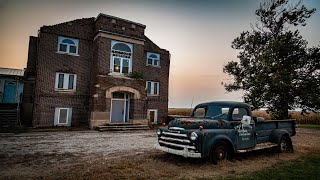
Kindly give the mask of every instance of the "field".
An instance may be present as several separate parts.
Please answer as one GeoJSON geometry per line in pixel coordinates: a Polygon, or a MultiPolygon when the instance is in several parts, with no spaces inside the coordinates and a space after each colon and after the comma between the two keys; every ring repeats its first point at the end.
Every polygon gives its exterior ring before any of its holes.
{"type": "MultiPolygon", "coordinates": [[[[312,113],[304,115],[300,115],[302,114],[299,112],[290,112],[291,117],[296,120],[297,124],[309,124],[320,125],[320,113],[312,113]]],[[[174,108],[169,108],[168,113],[169,115],[186,116],[190,116],[192,112],[192,109],[174,108]]],[[[271,115],[264,111],[253,111],[253,116],[258,117],[262,117],[266,119],[266,120],[270,120],[271,119],[271,115]]]]}

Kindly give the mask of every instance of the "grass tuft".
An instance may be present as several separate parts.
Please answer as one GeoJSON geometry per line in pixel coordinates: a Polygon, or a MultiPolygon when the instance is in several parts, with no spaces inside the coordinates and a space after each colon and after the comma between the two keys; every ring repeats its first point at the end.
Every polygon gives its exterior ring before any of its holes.
{"type": "Polygon", "coordinates": [[[230,176],[223,179],[227,180],[248,179],[248,180],[263,179],[271,179],[275,180],[280,179],[278,180],[289,179],[319,179],[320,175],[320,154],[312,154],[305,157],[293,161],[285,162],[263,170],[255,172],[252,172],[246,175],[239,177],[234,177],[230,176]]]}

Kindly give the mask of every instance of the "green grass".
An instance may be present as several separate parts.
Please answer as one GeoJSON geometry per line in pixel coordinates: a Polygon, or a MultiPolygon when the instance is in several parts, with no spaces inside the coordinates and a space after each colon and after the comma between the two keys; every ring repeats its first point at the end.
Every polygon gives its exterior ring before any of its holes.
{"type": "Polygon", "coordinates": [[[316,129],[320,129],[320,125],[308,124],[297,124],[297,127],[300,128],[309,128],[316,129]]]}
{"type": "Polygon", "coordinates": [[[320,154],[312,154],[294,161],[284,162],[280,164],[260,171],[254,172],[251,173],[240,177],[231,177],[223,178],[229,180],[245,179],[249,180],[260,179],[268,179],[272,180],[277,179],[281,180],[290,179],[305,179],[309,180],[314,179],[320,179],[320,154]]]}

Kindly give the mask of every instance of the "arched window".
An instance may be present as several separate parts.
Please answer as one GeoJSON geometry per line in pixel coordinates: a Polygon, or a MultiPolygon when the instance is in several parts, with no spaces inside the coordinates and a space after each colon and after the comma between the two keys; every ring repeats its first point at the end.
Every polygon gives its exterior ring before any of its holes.
{"type": "Polygon", "coordinates": [[[70,38],[63,37],[59,36],[58,39],[58,52],[72,54],[76,54],[76,55],[78,54],[78,50],[79,40],[70,38]]]}
{"type": "Polygon", "coordinates": [[[156,66],[160,66],[160,54],[152,53],[148,52],[147,55],[147,63],[146,63],[147,65],[156,66]]]}
{"type": "Polygon", "coordinates": [[[111,54],[111,72],[119,73],[124,74],[128,74],[131,72],[132,62],[132,45],[130,44],[124,43],[122,42],[112,41],[111,54]]]}

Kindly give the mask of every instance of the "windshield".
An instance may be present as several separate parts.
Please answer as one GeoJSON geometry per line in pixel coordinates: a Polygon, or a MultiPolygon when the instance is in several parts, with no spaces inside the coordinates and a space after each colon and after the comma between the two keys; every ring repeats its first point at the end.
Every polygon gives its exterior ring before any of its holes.
{"type": "Polygon", "coordinates": [[[229,107],[225,106],[198,106],[200,107],[196,107],[193,112],[193,117],[202,117],[216,119],[226,119],[229,111],[229,107]]]}

